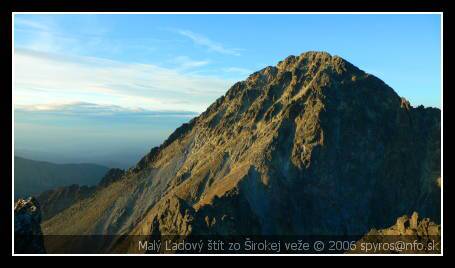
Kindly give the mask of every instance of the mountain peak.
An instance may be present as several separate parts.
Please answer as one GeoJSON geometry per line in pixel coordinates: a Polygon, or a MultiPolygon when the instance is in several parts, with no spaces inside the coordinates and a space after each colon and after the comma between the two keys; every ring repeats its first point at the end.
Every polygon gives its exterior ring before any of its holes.
{"type": "Polygon", "coordinates": [[[312,78],[321,71],[327,71],[331,72],[331,76],[346,74],[353,76],[359,76],[366,75],[366,73],[362,71],[348,61],[337,55],[333,56],[327,52],[321,51],[306,51],[297,56],[293,55],[288,56],[283,60],[278,62],[276,66],[268,66],[250,75],[246,81],[248,83],[259,81],[267,83],[273,80],[274,77],[282,75],[289,71],[294,76],[298,73],[304,72],[305,75],[312,78]]]}
{"type": "Polygon", "coordinates": [[[232,234],[233,229],[243,234],[363,234],[373,227],[384,227],[399,216],[414,210],[437,221],[439,196],[435,181],[440,175],[440,118],[437,112],[424,109],[415,109],[402,100],[392,89],[379,79],[367,74],[340,57],[324,52],[309,51],[297,56],[289,56],[274,66],[270,66],[252,74],[245,80],[235,84],[203,113],[180,127],[159,147],[154,148],[119,180],[98,191],[92,199],[80,203],[81,208],[64,211],[44,224],[44,230],[49,233],[76,233],[131,234],[149,235],[152,229],[163,235],[179,230],[178,226],[185,226],[183,233],[232,234]],[[74,219],[80,218],[84,224],[73,226],[74,219]],[[96,226],[88,225],[96,219],[96,226]]]}
{"type": "Polygon", "coordinates": [[[338,56],[333,56],[329,53],[324,51],[308,51],[304,52],[297,56],[293,55],[288,56],[277,64],[277,68],[285,70],[292,68],[300,68],[306,65],[317,64],[325,64],[323,65],[345,62],[345,60],[338,56]]]}

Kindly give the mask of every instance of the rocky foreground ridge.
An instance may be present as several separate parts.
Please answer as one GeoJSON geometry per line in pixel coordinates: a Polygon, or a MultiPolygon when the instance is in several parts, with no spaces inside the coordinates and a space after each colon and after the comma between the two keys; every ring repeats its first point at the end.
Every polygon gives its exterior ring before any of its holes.
{"type": "Polygon", "coordinates": [[[436,222],[440,222],[440,190],[437,180],[440,176],[440,110],[435,108],[414,107],[380,79],[364,72],[342,58],[323,52],[307,52],[297,56],[289,56],[275,66],[270,66],[252,74],[245,80],[235,84],[203,113],[177,129],[161,146],[153,148],[136,166],[128,170],[121,178],[65,209],[43,223],[43,233],[48,234],[127,234],[148,235],[243,234],[300,234],[363,235],[373,228],[380,229],[392,225],[397,217],[417,211],[424,217],[428,217],[436,222]]]}
{"type": "Polygon", "coordinates": [[[14,210],[14,234],[15,238],[14,245],[14,251],[16,254],[39,253],[46,253],[43,240],[41,226],[40,228],[41,220],[41,213],[39,204],[35,198],[31,197],[27,199],[20,199],[15,203],[14,210]]]}
{"type": "Polygon", "coordinates": [[[383,229],[378,230],[374,229],[357,242],[355,250],[350,251],[346,253],[359,254],[357,253],[366,254],[440,254],[442,249],[441,242],[441,226],[433,222],[428,218],[420,218],[418,213],[414,212],[411,217],[404,215],[398,218],[393,226],[383,229]]]}

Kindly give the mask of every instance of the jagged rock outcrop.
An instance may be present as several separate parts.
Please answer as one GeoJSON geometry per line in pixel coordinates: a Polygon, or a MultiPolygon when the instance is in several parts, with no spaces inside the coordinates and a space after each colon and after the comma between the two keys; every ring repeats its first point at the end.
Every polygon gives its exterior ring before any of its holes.
{"type": "Polygon", "coordinates": [[[385,229],[377,230],[373,229],[356,244],[355,250],[350,251],[347,253],[376,254],[386,254],[390,253],[405,254],[437,254],[441,253],[441,226],[433,222],[428,218],[420,218],[418,213],[414,212],[411,217],[404,215],[397,219],[395,225],[385,229]],[[375,246],[366,247],[367,243],[375,246]]]}
{"type": "Polygon", "coordinates": [[[105,187],[121,179],[125,172],[124,170],[116,168],[111,168],[113,169],[109,169],[107,173],[105,174],[101,180],[98,185],[98,187],[105,187]]]}
{"type": "Polygon", "coordinates": [[[39,204],[35,198],[31,197],[27,199],[20,199],[15,203],[14,210],[14,252],[17,254],[41,254],[46,253],[43,240],[43,236],[40,225],[41,223],[41,213],[39,204]]]}
{"type": "Polygon", "coordinates": [[[159,234],[186,236],[191,235],[223,235],[227,234],[234,235],[250,234],[251,235],[260,234],[261,230],[258,228],[259,224],[259,219],[255,218],[246,199],[240,199],[236,188],[228,192],[223,199],[215,197],[211,206],[205,206],[197,211],[184,200],[176,196],[172,196],[165,199],[151,211],[153,215],[144,227],[149,229],[137,234],[149,233],[154,235],[159,234]]]}
{"type": "Polygon", "coordinates": [[[440,110],[435,108],[414,107],[381,80],[362,71],[342,58],[322,52],[308,52],[297,56],[290,56],[273,67],[268,67],[235,84],[203,113],[178,129],[160,146],[152,149],[135,167],[130,169],[118,180],[42,224],[45,233],[76,234],[80,233],[149,235],[150,233],[191,235],[200,233],[219,234],[334,234],[364,234],[372,228],[383,228],[392,224],[398,216],[415,211],[440,222],[440,189],[436,181],[440,176],[440,110]]]}

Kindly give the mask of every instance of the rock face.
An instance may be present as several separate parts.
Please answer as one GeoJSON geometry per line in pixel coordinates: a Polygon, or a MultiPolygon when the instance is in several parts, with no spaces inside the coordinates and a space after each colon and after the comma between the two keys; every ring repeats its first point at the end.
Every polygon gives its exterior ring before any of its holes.
{"type": "Polygon", "coordinates": [[[357,245],[356,250],[347,253],[365,253],[386,254],[390,253],[413,254],[436,254],[441,253],[441,226],[431,221],[428,218],[420,219],[418,213],[414,212],[411,217],[404,215],[397,219],[395,225],[385,229],[377,230],[373,229],[356,244],[357,245]],[[408,244],[404,249],[396,248],[391,249],[389,245],[398,241],[401,241],[408,244]],[[364,245],[362,249],[362,243],[372,243],[376,245],[378,250],[376,251],[372,250],[366,251],[364,245]],[[415,245],[419,242],[419,246],[415,245]],[[378,247],[382,244],[382,248],[378,247]],[[385,249],[383,245],[387,245],[385,249]]]}
{"type": "Polygon", "coordinates": [[[44,244],[40,225],[41,223],[41,213],[39,204],[35,198],[31,197],[25,200],[20,198],[15,204],[14,211],[14,234],[15,238],[14,243],[14,251],[16,254],[39,253],[45,253],[44,244]]]}
{"type": "Polygon", "coordinates": [[[383,228],[391,225],[398,216],[416,211],[436,221],[440,220],[440,189],[436,181],[440,176],[440,110],[435,108],[413,107],[379,79],[362,71],[342,58],[322,52],[307,52],[297,56],[290,56],[273,67],[267,67],[249,76],[247,80],[235,84],[203,113],[180,127],[160,146],[152,149],[135,167],[130,169],[118,180],[97,191],[94,195],[63,211],[43,224],[44,233],[53,234],[76,234],[85,233],[108,234],[207,234],[353,234],[362,235],[372,228],[383,228]]]}

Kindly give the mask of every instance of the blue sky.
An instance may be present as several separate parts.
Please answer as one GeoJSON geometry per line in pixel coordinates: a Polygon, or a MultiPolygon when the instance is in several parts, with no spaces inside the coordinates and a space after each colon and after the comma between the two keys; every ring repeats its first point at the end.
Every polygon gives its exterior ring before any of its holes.
{"type": "MultiPolygon", "coordinates": [[[[270,65],[275,65],[283,58],[310,50],[326,51],[344,58],[365,71],[379,77],[415,106],[420,105],[440,107],[440,64],[440,16],[432,14],[414,15],[318,15],[314,14],[288,15],[158,15],[154,14],[132,15],[107,14],[91,15],[44,15],[20,14],[15,16],[14,30],[15,64],[15,109],[18,113],[15,130],[16,146],[26,148],[43,142],[41,150],[49,149],[44,131],[42,136],[25,134],[52,127],[55,134],[53,147],[65,143],[70,128],[91,133],[103,133],[99,126],[112,123],[110,128],[119,134],[112,141],[113,145],[124,140],[126,148],[129,143],[144,143],[144,149],[159,144],[178,125],[204,110],[235,82],[246,78],[248,74],[270,65]],[[143,138],[138,138],[124,129],[143,126],[143,138]],[[160,127],[152,127],[146,119],[152,115],[160,127]],[[157,117],[166,118],[167,124],[161,124],[157,117]],[[156,136],[156,139],[147,140],[147,136],[156,136]],[[121,120],[129,116],[135,120],[121,120]]],[[[80,142],[78,148],[89,146],[90,137],[75,136],[80,142]]]]}

